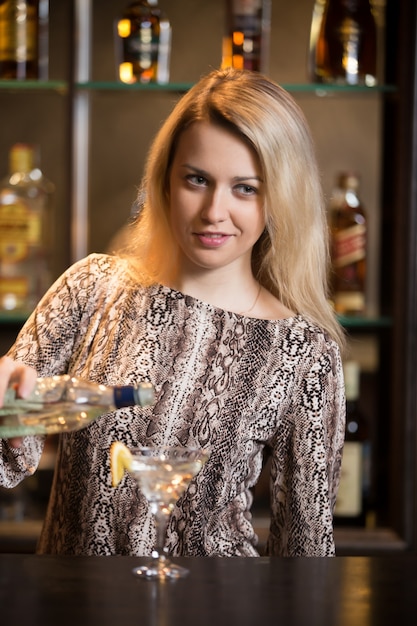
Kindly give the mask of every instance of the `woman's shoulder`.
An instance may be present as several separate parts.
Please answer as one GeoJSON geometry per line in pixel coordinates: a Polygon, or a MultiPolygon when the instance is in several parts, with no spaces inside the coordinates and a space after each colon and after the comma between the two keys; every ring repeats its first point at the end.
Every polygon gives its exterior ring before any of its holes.
{"type": "Polygon", "coordinates": [[[298,346],[300,352],[306,356],[309,355],[315,359],[324,353],[328,354],[332,352],[337,359],[340,355],[340,349],[336,340],[317,322],[310,319],[306,316],[302,314],[296,314],[292,316],[281,320],[276,321],[280,341],[284,341],[288,345],[292,345],[294,349],[298,346]]]}
{"type": "Polygon", "coordinates": [[[87,256],[75,262],[68,268],[64,274],[69,279],[74,279],[78,280],[82,279],[88,282],[111,281],[114,279],[121,281],[121,284],[128,284],[132,279],[128,261],[119,257],[103,253],[92,253],[87,256]]]}
{"type": "Polygon", "coordinates": [[[120,270],[127,265],[126,261],[120,257],[104,253],[90,253],[90,254],[73,263],[70,267],[68,271],[77,272],[82,272],[89,271],[100,274],[101,273],[113,273],[116,271],[120,270]]]}
{"type": "Polygon", "coordinates": [[[71,264],[51,288],[49,293],[54,297],[67,291],[75,301],[82,303],[88,302],[92,305],[102,300],[120,298],[122,294],[126,295],[139,287],[138,283],[129,271],[128,263],[119,257],[100,253],[93,253],[71,264]]]}

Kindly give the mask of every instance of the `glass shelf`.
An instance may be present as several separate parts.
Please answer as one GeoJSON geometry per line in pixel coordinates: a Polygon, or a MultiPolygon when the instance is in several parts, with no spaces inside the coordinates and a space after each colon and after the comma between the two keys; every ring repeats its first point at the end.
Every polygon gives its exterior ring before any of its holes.
{"type": "Polygon", "coordinates": [[[4,326],[11,325],[22,324],[22,326],[29,316],[28,313],[12,311],[0,311],[0,325],[4,326]]]}
{"type": "Polygon", "coordinates": [[[377,317],[347,316],[343,316],[339,315],[338,319],[341,325],[346,329],[355,330],[364,330],[368,329],[371,330],[375,330],[389,328],[392,326],[392,318],[385,316],[377,317]]]}
{"type": "Polygon", "coordinates": [[[163,84],[155,83],[148,83],[144,84],[140,83],[128,84],[115,81],[89,81],[85,82],[79,82],[75,85],[77,89],[96,90],[123,91],[166,91],[187,92],[193,85],[193,83],[167,83],[163,84]]]}
{"type": "Polygon", "coordinates": [[[364,85],[323,84],[321,83],[282,83],[281,86],[289,92],[306,93],[313,93],[318,96],[329,96],[339,94],[343,95],[368,94],[393,93],[397,91],[396,85],[377,85],[372,87],[364,85]]]}
{"type": "Polygon", "coordinates": [[[66,93],[68,90],[68,83],[63,80],[50,80],[46,81],[34,80],[12,80],[0,79],[0,90],[15,91],[35,90],[44,91],[54,91],[66,93]]]}
{"type": "MultiPolygon", "coordinates": [[[[379,85],[371,87],[360,85],[329,85],[314,83],[282,83],[282,87],[290,92],[312,94],[319,96],[367,94],[392,93],[396,91],[396,87],[392,85],[379,85]]],[[[176,82],[164,84],[153,83],[143,84],[139,83],[127,84],[116,81],[86,81],[75,83],[75,88],[88,90],[129,91],[161,91],[186,92],[193,86],[193,82],[176,82]]],[[[63,80],[50,80],[46,81],[32,80],[12,80],[0,79],[0,90],[9,91],[23,91],[28,90],[37,91],[54,91],[66,93],[69,86],[68,82],[63,80]]]]}
{"type": "MultiPolygon", "coordinates": [[[[313,83],[282,83],[282,87],[290,92],[314,94],[319,96],[323,96],[337,94],[371,94],[395,92],[397,87],[390,85],[379,85],[372,87],[365,86],[337,85],[328,85],[313,83]]],[[[165,84],[151,83],[143,84],[139,83],[129,84],[123,83],[116,81],[87,81],[75,83],[76,88],[90,90],[132,91],[145,91],[149,90],[187,92],[193,85],[193,83],[169,83],[165,84]]]]}

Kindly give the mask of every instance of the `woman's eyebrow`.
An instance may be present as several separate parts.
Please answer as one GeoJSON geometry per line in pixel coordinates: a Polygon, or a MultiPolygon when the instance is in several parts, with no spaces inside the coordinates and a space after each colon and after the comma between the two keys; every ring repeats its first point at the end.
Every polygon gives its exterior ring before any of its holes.
{"type": "MultiPolygon", "coordinates": [[[[237,182],[242,182],[250,180],[254,180],[258,181],[262,183],[264,182],[260,176],[251,174],[246,176],[236,176],[232,179],[237,182]]],[[[210,177],[210,173],[205,170],[192,165],[188,163],[184,163],[180,166],[186,168],[194,171],[194,172],[202,175],[206,177],[210,177]]]]}

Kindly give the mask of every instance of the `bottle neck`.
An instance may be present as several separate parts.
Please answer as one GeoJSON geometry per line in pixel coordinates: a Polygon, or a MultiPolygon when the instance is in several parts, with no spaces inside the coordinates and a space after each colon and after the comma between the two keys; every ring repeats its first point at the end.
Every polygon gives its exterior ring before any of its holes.
{"type": "Polygon", "coordinates": [[[26,174],[33,170],[34,166],[34,150],[31,146],[24,144],[18,144],[13,146],[10,152],[9,164],[10,174],[18,173],[22,173],[26,174]]]}
{"type": "Polygon", "coordinates": [[[355,403],[358,401],[360,394],[360,373],[359,364],[355,361],[348,361],[343,364],[344,377],[345,383],[345,389],[346,401],[349,403],[355,403]]]}

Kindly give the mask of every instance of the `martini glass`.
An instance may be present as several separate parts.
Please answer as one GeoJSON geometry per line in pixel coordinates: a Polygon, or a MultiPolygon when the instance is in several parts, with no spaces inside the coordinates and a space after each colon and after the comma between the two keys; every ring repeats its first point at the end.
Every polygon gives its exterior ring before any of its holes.
{"type": "Polygon", "coordinates": [[[152,559],[148,564],[133,568],[133,574],[141,578],[149,580],[161,580],[182,578],[188,574],[188,570],[171,562],[168,557],[165,545],[166,530],[171,512],[192,479],[202,468],[208,457],[208,452],[200,448],[191,448],[179,446],[156,446],[131,449],[132,461],[130,471],[148,502],[156,523],[156,543],[152,553],[152,559]]]}

